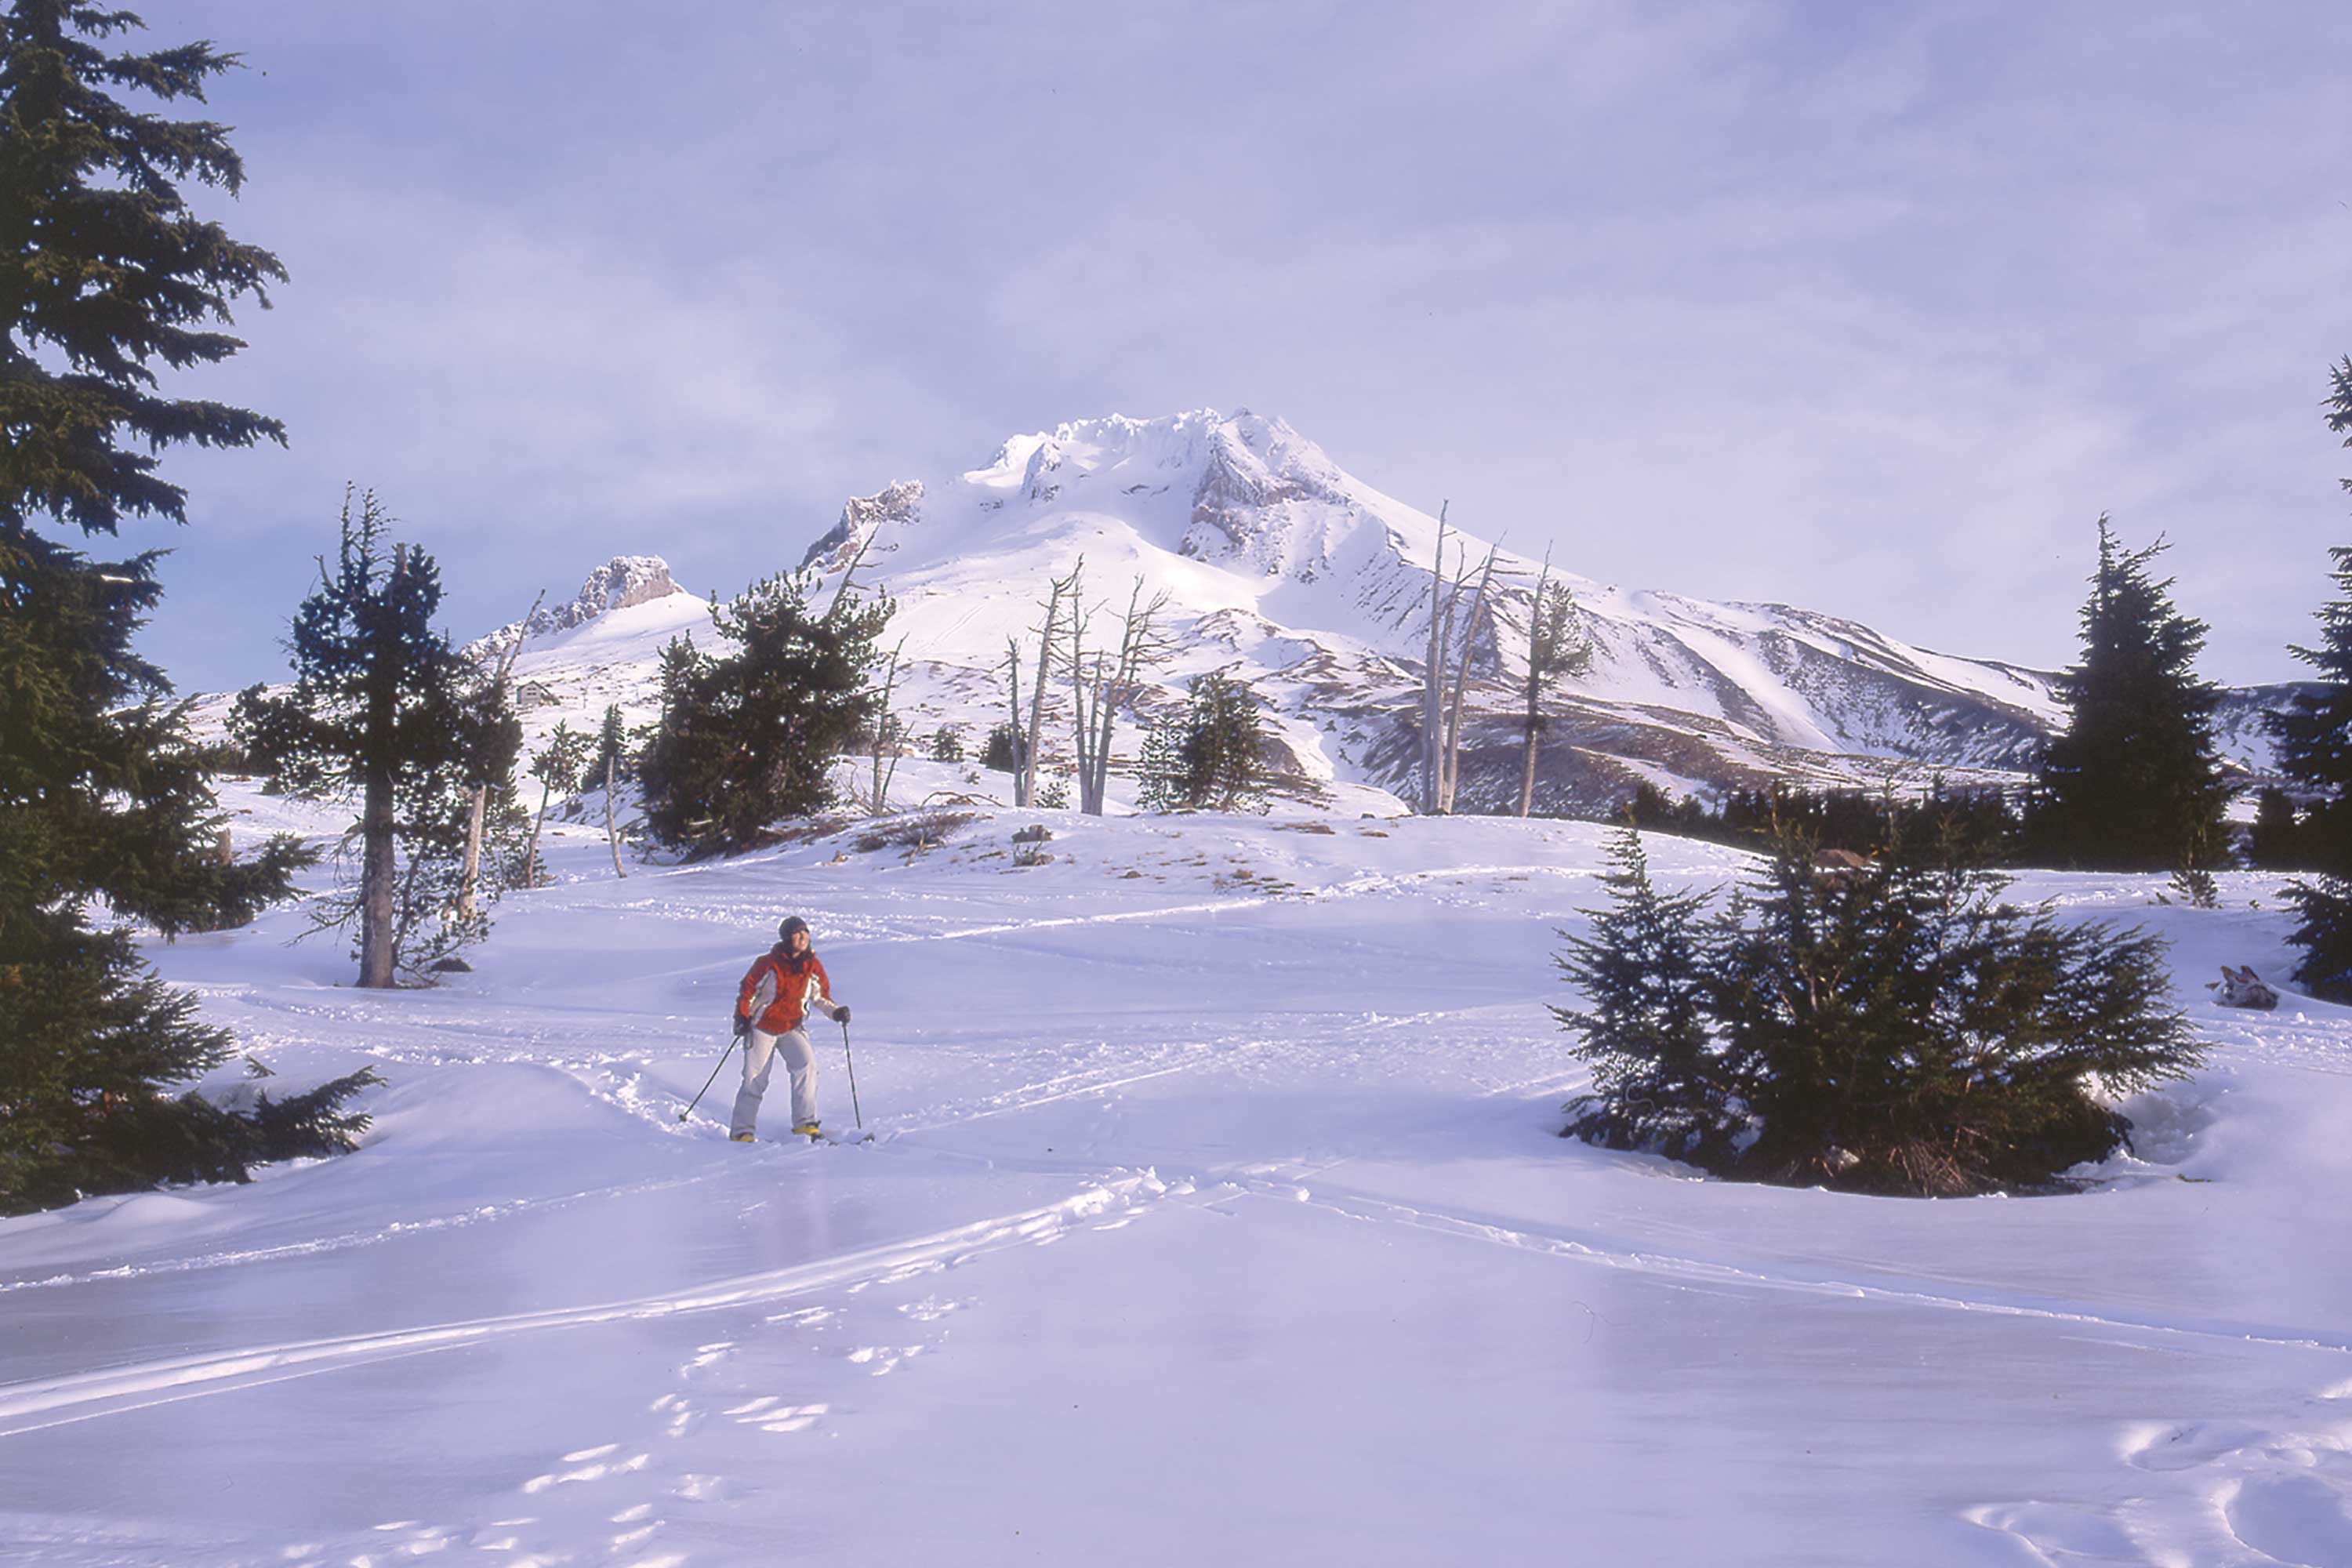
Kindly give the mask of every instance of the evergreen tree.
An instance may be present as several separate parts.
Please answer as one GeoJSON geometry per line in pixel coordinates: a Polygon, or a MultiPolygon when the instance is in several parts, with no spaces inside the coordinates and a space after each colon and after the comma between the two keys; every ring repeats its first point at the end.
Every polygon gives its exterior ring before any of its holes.
{"type": "MultiPolygon", "coordinates": [[[[2294,837],[2303,868],[2315,874],[2291,885],[2289,894],[2302,916],[2292,939],[2304,953],[2293,976],[2316,995],[2332,1001],[2352,1001],[2352,547],[2337,546],[2330,551],[2338,597],[2317,612],[2322,632],[2317,647],[2293,647],[2294,657],[2316,668],[2322,678],[2316,691],[2302,694],[2273,721],[2280,771],[2315,796],[2294,837]]],[[[2352,355],[2332,368],[2326,422],[2352,447],[2352,355]]],[[[2352,478],[2341,483],[2352,491],[2352,478]]]]}
{"type": "Polygon", "coordinates": [[[131,647],[135,630],[160,597],[152,553],[95,562],[35,531],[41,522],[112,536],[128,516],[185,521],[185,493],[157,472],[163,449],[184,442],[234,448],[283,437],[277,421],[223,404],[163,395],[159,374],[224,361],[243,344],[213,326],[283,274],[274,257],[194,217],[178,188],[188,180],[234,193],[243,171],[221,125],[173,119],[112,96],[123,89],[162,102],[202,99],[204,85],[236,61],[201,43],[147,54],[108,52],[108,40],[140,25],[135,16],[62,0],[16,0],[0,12],[0,1214],[172,1180],[242,1179],[246,1164],[312,1139],[342,1148],[358,1123],[335,1109],[361,1086],[352,1078],[281,1106],[268,1127],[173,1091],[222,1062],[229,1037],[198,1023],[194,998],[163,986],[138,956],[129,931],[93,924],[98,908],[171,931],[233,924],[289,891],[289,874],[308,858],[288,840],[241,864],[215,855],[220,820],[182,708],[163,705],[169,683],[131,647]]]}
{"type": "Polygon", "coordinates": [[[601,721],[590,759],[583,771],[583,777],[591,786],[606,787],[628,776],[627,735],[620,710],[616,704],[608,706],[601,721]]]}
{"type": "Polygon", "coordinates": [[[1533,807],[1538,740],[1546,725],[1541,704],[1546,692],[1560,677],[1582,673],[1591,665],[1591,646],[1580,634],[1572,594],[1567,585],[1549,580],[1549,554],[1531,601],[1528,662],[1523,687],[1525,701],[1523,765],[1517,815],[1529,816],[1533,807]]]}
{"type": "Polygon", "coordinates": [[[836,600],[821,615],[807,603],[814,579],[797,574],[763,580],[713,615],[719,633],[736,651],[715,658],[682,637],[665,647],[660,664],[661,718],[638,765],[647,827],[658,841],[699,857],[756,848],[777,819],[820,810],[832,799],[829,766],[874,721],[878,702],[867,679],[879,656],[877,644],[895,607],[886,596],[864,605],[836,600]]]}
{"type": "Polygon", "coordinates": [[[2060,695],[2070,710],[2069,728],[2045,747],[2024,827],[2030,852],[2047,863],[2111,870],[2168,870],[2221,865],[2226,855],[2221,816],[2229,796],[2212,741],[2210,715],[2220,692],[2192,672],[2207,627],[2176,612],[2168,598],[2172,580],[2154,581],[2148,565],[2166,546],[2163,541],[2137,551],[2125,551],[2102,516],[2098,527],[2098,563],[2082,616],[2083,658],[2060,679],[2060,695]]]}
{"type": "Polygon", "coordinates": [[[2095,1093],[2129,1093],[2185,1074],[2202,1059],[2185,1016],[2170,1007],[2162,945],[2151,937],[2099,924],[2073,925],[2002,902],[2004,880],[1942,848],[1896,848],[1865,869],[1823,870],[1809,837],[1785,832],[1749,887],[1710,926],[1699,927],[1697,907],[1658,899],[1621,851],[1610,909],[1562,961],[1591,1005],[1562,1016],[1596,1067],[1594,1092],[1569,1130],[1606,1142],[1674,1147],[1724,1175],[1890,1194],[1932,1195],[2049,1186],[2072,1164],[2105,1156],[2126,1138],[2129,1123],[2095,1093]]]}
{"type": "Polygon", "coordinates": [[[1263,759],[1264,733],[1256,697],[1246,682],[1212,672],[1192,679],[1186,709],[1160,724],[1147,739],[1140,763],[1139,801],[1150,810],[1265,810],[1271,775],[1263,759]]]}
{"type": "MultiPolygon", "coordinates": [[[[246,752],[292,795],[359,804],[357,884],[319,908],[321,927],[355,926],[360,986],[380,988],[487,933],[487,916],[457,911],[474,787],[487,784],[497,796],[488,831],[512,843],[521,817],[512,803],[511,776],[520,742],[520,728],[498,690],[469,666],[431,622],[442,598],[437,566],[424,551],[398,543],[384,559],[386,517],[373,491],[360,495],[356,517],[347,488],[335,566],[320,562],[320,584],[297,612],[289,645],[296,678],[291,691],[275,697],[257,685],[240,695],[231,713],[232,731],[246,752]]],[[[484,858],[520,869],[519,854],[484,858]]]]}
{"type": "Polygon", "coordinates": [[[551,799],[557,791],[569,795],[582,787],[583,770],[594,742],[587,733],[572,731],[560,720],[545,745],[530,756],[530,770],[542,784],[542,797],[534,817],[526,861],[526,885],[537,886],[545,879],[538,858],[538,847],[551,799]]]}
{"type": "Polygon", "coordinates": [[[1016,773],[1025,765],[1028,749],[1010,721],[995,725],[991,731],[983,749],[982,766],[991,771],[1016,773]]]}
{"type": "Polygon", "coordinates": [[[2247,837],[2248,862],[2256,868],[2274,870],[2312,870],[2303,852],[2301,829],[2293,799],[2278,786],[2264,786],[2258,794],[2255,816],[2247,837]]]}
{"type": "Polygon", "coordinates": [[[1611,905],[1591,914],[1591,936],[1564,935],[1570,946],[1558,961],[1562,973],[1586,999],[1583,1008],[1552,1008],[1563,1026],[1580,1037],[1577,1055],[1592,1068],[1592,1089],[1570,1108],[1574,1117],[1563,1134],[1618,1149],[1645,1149],[1714,1170],[1728,1164],[1736,1153],[1734,1139],[1744,1123],[1707,1014],[1714,934],[1702,920],[1708,900],[1700,894],[1664,895],[1653,885],[1639,832],[1629,824],[1610,847],[1611,870],[1602,879],[1611,905]]]}
{"type": "Polygon", "coordinates": [[[1741,1163],[1763,1179],[1894,1193],[1950,1194],[2047,1184],[2073,1163],[2104,1157],[2125,1141],[2129,1122],[2092,1097],[2092,1085],[2125,1094],[2183,1075],[2201,1059],[2186,1018],[2168,1005],[2168,976],[2157,939],[2097,924],[2070,925],[2002,902],[2003,878],[1928,856],[1892,855],[1863,872],[1826,877],[1815,869],[1811,844],[1791,834],[1760,873],[1738,929],[1723,945],[1717,1016],[1760,1133],[1741,1163]]]}
{"type": "Polygon", "coordinates": [[[936,730],[932,738],[930,755],[933,761],[950,763],[961,763],[966,758],[961,726],[950,724],[942,724],[936,730]]]}

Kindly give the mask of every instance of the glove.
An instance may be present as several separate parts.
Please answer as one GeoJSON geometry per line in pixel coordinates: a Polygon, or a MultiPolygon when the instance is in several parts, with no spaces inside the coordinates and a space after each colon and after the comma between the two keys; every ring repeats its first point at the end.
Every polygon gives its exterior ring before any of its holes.
{"type": "Polygon", "coordinates": [[[850,1020],[850,1009],[846,1005],[837,1006],[835,1016],[836,1021],[845,1025],[848,1024],[850,1020]]]}
{"type": "Polygon", "coordinates": [[[748,1018],[739,1015],[732,1019],[733,1037],[740,1040],[750,1032],[751,1024],[748,1018]]]}

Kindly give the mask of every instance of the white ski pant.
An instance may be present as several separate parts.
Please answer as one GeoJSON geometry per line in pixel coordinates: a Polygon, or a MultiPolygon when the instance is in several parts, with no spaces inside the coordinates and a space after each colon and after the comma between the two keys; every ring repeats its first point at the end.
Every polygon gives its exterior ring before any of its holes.
{"type": "Polygon", "coordinates": [[[779,1036],[754,1028],[746,1037],[743,1059],[743,1083],[735,1100],[730,1122],[730,1135],[752,1134],[776,1056],[781,1056],[787,1068],[791,1091],[792,1124],[795,1127],[814,1123],[818,1119],[816,1098],[817,1073],[813,1047],[805,1029],[795,1029],[779,1036]]]}

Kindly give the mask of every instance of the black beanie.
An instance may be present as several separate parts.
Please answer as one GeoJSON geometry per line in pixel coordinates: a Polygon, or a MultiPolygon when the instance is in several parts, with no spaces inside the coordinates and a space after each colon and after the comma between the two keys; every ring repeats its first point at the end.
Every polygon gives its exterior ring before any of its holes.
{"type": "Polygon", "coordinates": [[[789,943],[790,937],[796,931],[805,933],[809,929],[804,920],[797,916],[788,917],[781,922],[778,932],[780,942],[789,943]]]}

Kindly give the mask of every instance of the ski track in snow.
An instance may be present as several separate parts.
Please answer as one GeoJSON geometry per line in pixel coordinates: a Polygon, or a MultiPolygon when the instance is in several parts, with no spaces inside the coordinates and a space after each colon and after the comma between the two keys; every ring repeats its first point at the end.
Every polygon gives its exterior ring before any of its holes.
{"type": "Polygon", "coordinates": [[[895,1276],[951,1258],[960,1262],[1007,1246],[1055,1239],[1071,1222],[1102,1214],[1118,1204],[1161,1190],[1157,1178],[1145,1173],[1087,1186],[1068,1198],[1042,1207],[766,1273],[711,1282],[689,1290],[623,1301],[290,1343],[248,1347],[0,1386],[0,1438],[17,1436],[63,1424],[206,1394],[228,1392],[396,1357],[431,1353],[499,1337],[609,1322],[675,1317],[769,1303],[895,1276]]]}

